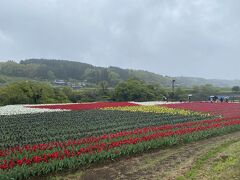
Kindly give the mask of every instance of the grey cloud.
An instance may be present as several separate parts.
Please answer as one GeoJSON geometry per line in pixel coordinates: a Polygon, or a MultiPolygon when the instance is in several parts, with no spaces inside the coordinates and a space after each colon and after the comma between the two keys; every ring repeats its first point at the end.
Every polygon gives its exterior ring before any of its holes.
{"type": "Polygon", "coordinates": [[[194,1],[185,0],[75,0],[0,0],[0,60],[12,59],[17,60],[28,58],[51,58],[75,60],[90,63],[101,66],[120,66],[126,68],[130,68],[143,69],[166,75],[178,76],[180,75],[213,78],[240,79],[240,74],[238,73],[240,45],[240,23],[239,19],[240,15],[240,1],[234,0],[192,0],[194,1]]]}

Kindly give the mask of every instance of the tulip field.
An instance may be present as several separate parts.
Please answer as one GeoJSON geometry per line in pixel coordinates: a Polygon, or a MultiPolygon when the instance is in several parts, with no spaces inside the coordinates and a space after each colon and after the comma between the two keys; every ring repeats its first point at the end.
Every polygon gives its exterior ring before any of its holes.
{"type": "Polygon", "coordinates": [[[98,103],[69,104],[25,106],[5,107],[0,108],[0,119],[1,123],[0,130],[0,179],[25,179],[32,177],[47,175],[54,172],[71,169],[75,169],[88,166],[92,164],[129,156],[182,143],[191,142],[240,130],[240,104],[236,103],[213,103],[203,102],[181,103],[162,103],[151,105],[132,102],[100,102],[98,103]],[[19,112],[17,112],[17,107],[19,107],[19,112]]]}

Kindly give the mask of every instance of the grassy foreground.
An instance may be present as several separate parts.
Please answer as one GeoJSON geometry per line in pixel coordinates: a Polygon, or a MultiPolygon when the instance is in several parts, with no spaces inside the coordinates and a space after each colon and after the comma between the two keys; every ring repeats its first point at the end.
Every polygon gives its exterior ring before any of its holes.
{"type": "Polygon", "coordinates": [[[64,179],[138,179],[176,179],[180,180],[187,179],[237,179],[240,175],[240,132],[237,132],[226,135],[212,138],[200,141],[177,146],[160,150],[156,152],[149,153],[127,159],[125,158],[119,161],[112,163],[108,163],[102,166],[97,166],[72,172],[67,172],[59,174],[53,174],[50,176],[44,178],[57,180],[64,179]]]}
{"type": "Polygon", "coordinates": [[[182,176],[177,178],[177,179],[181,180],[182,179],[238,179],[240,176],[240,140],[232,140],[215,147],[206,153],[200,156],[193,165],[193,167],[182,176]]]}

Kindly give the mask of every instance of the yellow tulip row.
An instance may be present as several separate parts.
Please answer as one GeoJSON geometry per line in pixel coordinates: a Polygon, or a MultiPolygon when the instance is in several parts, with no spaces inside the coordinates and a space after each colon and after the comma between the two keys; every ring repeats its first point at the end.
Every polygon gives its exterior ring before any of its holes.
{"type": "Polygon", "coordinates": [[[122,111],[139,112],[145,112],[154,113],[167,114],[176,115],[191,116],[196,115],[205,116],[209,116],[211,115],[202,113],[198,112],[194,112],[194,111],[180,109],[170,108],[162,106],[150,105],[152,106],[131,106],[119,107],[115,107],[101,108],[104,110],[115,110],[122,111]]]}

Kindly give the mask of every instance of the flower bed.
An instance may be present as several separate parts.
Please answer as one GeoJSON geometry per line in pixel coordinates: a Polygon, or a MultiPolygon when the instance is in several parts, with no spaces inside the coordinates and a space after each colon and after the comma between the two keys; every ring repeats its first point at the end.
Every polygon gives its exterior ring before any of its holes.
{"type": "Polygon", "coordinates": [[[121,111],[138,112],[142,112],[159,113],[164,114],[181,115],[190,116],[194,115],[209,116],[209,114],[206,114],[198,112],[191,111],[187,109],[179,109],[167,107],[161,106],[157,106],[148,105],[144,106],[134,106],[116,107],[111,107],[103,108],[101,109],[108,110],[116,110],[121,111]]]}
{"type": "Polygon", "coordinates": [[[61,109],[52,109],[40,108],[42,109],[34,108],[28,108],[23,105],[10,105],[6,106],[0,107],[0,115],[12,115],[27,114],[42,113],[47,112],[51,112],[64,111],[61,109]]]}
{"type": "Polygon", "coordinates": [[[181,102],[174,102],[160,101],[155,101],[141,102],[135,102],[133,101],[132,103],[144,106],[158,105],[167,104],[176,104],[181,102]]]}
{"type": "Polygon", "coordinates": [[[112,159],[128,155],[139,153],[160,147],[164,147],[183,142],[189,142],[209,137],[240,130],[240,104],[210,103],[189,103],[171,104],[159,106],[139,106],[133,103],[124,102],[120,103],[102,103],[52,105],[34,106],[28,109],[37,110],[48,107],[52,110],[59,109],[70,110],[56,112],[23,114],[10,116],[0,115],[1,125],[0,146],[0,179],[25,179],[31,176],[45,175],[45,174],[70,168],[75,168],[85,166],[106,159],[112,159]]]}
{"type": "Polygon", "coordinates": [[[88,103],[70,104],[65,104],[47,105],[41,105],[35,106],[37,105],[25,106],[31,108],[35,108],[42,109],[40,108],[47,109],[55,109],[72,110],[84,110],[97,109],[109,107],[114,107],[131,106],[137,106],[137,104],[129,102],[97,102],[93,103],[88,103]]]}
{"type": "Polygon", "coordinates": [[[8,150],[2,150],[0,153],[0,169],[2,169],[2,173],[0,177],[10,177],[14,178],[14,174],[20,169],[25,169],[25,173],[28,166],[31,167],[31,172],[27,171],[28,174],[33,175],[39,174],[39,168],[44,165],[46,172],[64,167],[76,167],[82,164],[87,164],[107,158],[114,158],[122,156],[122,155],[135,153],[165,145],[171,145],[173,140],[176,144],[182,137],[186,141],[201,139],[202,137],[240,129],[240,118],[232,119],[226,119],[218,119],[205,121],[201,121],[197,123],[188,123],[155,127],[148,127],[141,129],[136,129],[132,131],[121,132],[121,133],[106,134],[99,137],[94,137],[76,140],[71,140],[64,142],[55,142],[47,144],[42,144],[12,148],[8,150]],[[64,166],[63,161],[67,162],[64,166]]]}
{"type": "Polygon", "coordinates": [[[240,114],[240,103],[218,103],[200,102],[192,102],[190,103],[171,104],[162,105],[160,106],[165,106],[165,107],[181,109],[196,111],[201,112],[210,113],[214,115],[221,115],[225,117],[230,117],[239,116],[240,114]]]}
{"type": "Polygon", "coordinates": [[[2,134],[0,137],[0,149],[17,145],[27,144],[42,143],[52,141],[61,141],[69,139],[76,139],[89,136],[98,136],[105,133],[117,132],[150,126],[157,126],[171,123],[172,124],[189,121],[199,121],[207,118],[199,115],[185,116],[181,115],[153,113],[120,111],[114,110],[83,110],[81,111],[76,111],[54,112],[35,114],[30,114],[10,116],[0,116],[1,122],[2,134]]]}

